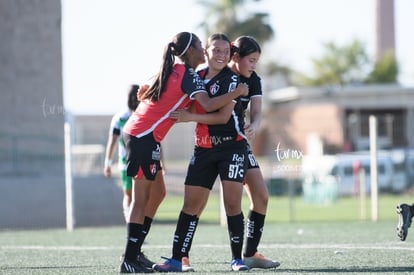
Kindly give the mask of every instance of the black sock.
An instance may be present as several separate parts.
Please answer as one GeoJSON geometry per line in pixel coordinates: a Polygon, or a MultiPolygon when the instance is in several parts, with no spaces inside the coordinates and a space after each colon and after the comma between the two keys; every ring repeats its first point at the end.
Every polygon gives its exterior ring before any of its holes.
{"type": "Polygon", "coordinates": [[[198,222],[198,219],[196,215],[190,215],[183,213],[185,212],[180,212],[180,214],[177,223],[176,229],[174,234],[174,238],[172,254],[172,258],[181,261],[182,257],[188,257],[189,253],[192,243],[193,237],[195,233],[198,222]]]}
{"type": "Polygon", "coordinates": [[[228,229],[232,254],[232,258],[235,259],[241,259],[241,255],[243,246],[244,230],[244,217],[242,212],[241,214],[234,216],[227,216],[228,229]]]}
{"type": "Polygon", "coordinates": [[[261,239],[264,225],[265,217],[265,215],[260,214],[254,211],[250,210],[248,215],[246,227],[246,242],[244,254],[245,257],[250,257],[254,255],[257,251],[257,248],[261,239]]]}
{"type": "Polygon", "coordinates": [[[140,245],[141,247],[145,240],[145,239],[147,236],[151,227],[153,220],[152,218],[145,216],[144,222],[142,226],[142,238],[140,240],[140,245]]]}
{"type": "Polygon", "coordinates": [[[130,261],[134,261],[140,251],[141,246],[140,244],[140,240],[142,236],[142,226],[141,224],[131,223],[127,223],[127,242],[125,252],[125,259],[130,261]]]}
{"type": "Polygon", "coordinates": [[[187,249],[186,250],[183,254],[183,257],[189,257],[189,252],[191,248],[194,235],[195,235],[195,232],[198,225],[199,218],[197,216],[196,219],[196,223],[195,223],[193,235],[191,239],[189,240],[187,249]]]}

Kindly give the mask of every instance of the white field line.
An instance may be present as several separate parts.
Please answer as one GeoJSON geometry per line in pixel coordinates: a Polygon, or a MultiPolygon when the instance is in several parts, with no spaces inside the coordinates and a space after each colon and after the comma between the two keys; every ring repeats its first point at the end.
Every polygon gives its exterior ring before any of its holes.
{"type": "MultiPolygon", "coordinates": [[[[414,251],[414,247],[392,244],[393,243],[385,244],[350,244],[344,243],[346,244],[260,244],[260,248],[271,249],[334,249],[338,250],[342,249],[347,250],[357,249],[376,250],[399,250],[414,251]]],[[[124,248],[120,246],[54,246],[32,245],[24,245],[20,246],[16,245],[0,245],[0,250],[57,250],[68,251],[73,250],[73,251],[96,250],[118,250],[124,248]]],[[[228,248],[228,244],[223,245],[217,244],[194,244],[193,247],[204,248],[228,248]]],[[[155,245],[145,244],[144,247],[148,249],[158,249],[171,248],[171,245],[155,245]]]]}

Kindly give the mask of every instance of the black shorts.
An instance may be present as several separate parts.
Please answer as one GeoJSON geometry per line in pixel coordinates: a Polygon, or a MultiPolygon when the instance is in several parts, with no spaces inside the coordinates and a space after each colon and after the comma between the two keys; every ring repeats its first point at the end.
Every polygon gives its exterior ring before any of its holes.
{"type": "Polygon", "coordinates": [[[123,133],[123,141],[125,145],[126,153],[126,170],[127,176],[139,178],[140,179],[144,175],[146,179],[151,180],[155,180],[155,176],[158,171],[161,170],[160,160],[161,158],[161,147],[160,143],[156,142],[151,133],[145,136],[140,138],[123,133]]]}
{"type": "Polygon", "coordinates": [[[185,185],[200,186],[207,188],[211,190],[218,175],[220,175],[220,180],[233,181],[243,183],[247,167],[247,157],[246,142],[244,141],[233,142],[219,147],[209,148],[195,147],[188,169],[185,181],[185,185]]]}
{"type": "Polygon", "coordinates": [[[249,144],[247,144],[247,156],[248,154],[247,163],[247,169],[259,168],[259,165],[253,153],[249,144]]]}

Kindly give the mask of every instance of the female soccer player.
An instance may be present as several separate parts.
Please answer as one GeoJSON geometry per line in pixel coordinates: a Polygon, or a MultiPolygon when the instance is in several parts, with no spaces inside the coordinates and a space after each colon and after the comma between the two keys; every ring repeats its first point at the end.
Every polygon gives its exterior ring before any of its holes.
{"type": "Polygon", "coordinates": [[[129,119],[123,129],[123,137],[127,154],[127,175],[134,178],[132,196],[131,209],[127,225],[127,241],[123,260],[120,266],[120,273],[148,273],[153,271],[136,257],[141,253],[141,248],[145,235],[143,226],[145,217],[153,218],[161,201],[157,204],[147,204],[157,190],[151,185],[164,186],[164,189],[160,188],[161,192],[165,192],[164,178],[160,170],[161,142],[176,120],[169,118],[169,113],[178,108],[186,108],[192,99],[196,100],[205,110],[211,111],[219,109],[241,95],[247,95],[247,85],[240,85],[231,92],[224,95],[219,98],[209,98],[203,82],[194,70],[204,62],[204,50],[199,39],[195,34],[188,32],[182,32],[177,34],[165,48],[163,55],[163,63],[152,84],[148,87],[140,88],[139,98],[141,102],[136,110],[129,119]],[[175,63],[175,57],[179,58],[184,64],[175,63]]]}
{"type": "MultiPolygon", "coordinates": [[[[260,242],[263,230],[269,195],[258,163],[249,145],[248,150],[248,167],[245,180],[245,189],[250,201],[250,209],[247,217],[246,232],[246,242],[243,257],[245,263],[251,268],[273,268],[278,267],[281,263],[268,259],[258,252],[258,246],[260,242]]],[[[257,41],[251,36],[239,36],[232,44],[232,50],[233,54],[228,66],[239,75],[241,82],[248,84],[249,90],[249,94],[245,97],[241,98],[243,109],[246,110],[250,104],[250,113],[249,124],[246,124],[244,129],[250,143],[252,143],[259,128],[261,119],[262,99],[262,92],[261,79],[255,71],[261,54],[261,48],[257,41]]]]}
{"type": "MultiPolygon", "coordinates": [[[[218,175],[220,176],[223,192],[224,203],[226,212],[232,258],[231,267],[233,271],[242,271],[250,269],[242,260],[242,253],[244,234],[244,219],[241,207],[244,180],[246,168],[247,150],[247,139],[243,132],[243,110],[241,104],[238,100],[228,104],[217,112],[216,116],[200,115],[205,114],[207,110],[203,109],[199,104],[195,103],[195,114],[188,114],[192,121],[197,121],[196,130],[196,145],[188,169],[185,184],[184,204],[178,219],[175,232],[172,253],[172,257],[162,264],[155,265],[154,269],[161,272],[182,272],[195,270],[188,263],[188,256],[200,216],[207,202],[211,190],[218,175]]],[[[239,83],[238,75],[230,70],[227,66],[231,54],[230,41],[224,34],[213,34],[207,39],[206,52],[208,67],[199,73],[205,83],[209,95],[212,99],[227,93],[234,89],[239,83]]]]}

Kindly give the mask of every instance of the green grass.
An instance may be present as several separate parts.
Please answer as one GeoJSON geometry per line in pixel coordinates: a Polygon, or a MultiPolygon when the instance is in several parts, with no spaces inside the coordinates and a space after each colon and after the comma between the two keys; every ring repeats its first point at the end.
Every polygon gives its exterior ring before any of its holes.
{"type": "MultiPolygon", "coordinates": [[[[331,205],[306,204],[299,196],[293,200],[286,197],[271,197],[263,237],[259,249],[265,255],[281,262],[281,266],[275,270],[252,269],[248,274],[268,274],[272,273],[285,274],[408,274],[414,272],[414,232],[410,232],[405,243],[398,240],[395,229],[397,218],[395,211],[396,204],[402,202],[411,202],[411,196],[380,196],[379,207],[380,219],[376,222],[370,221],[369,212],[370,201],[367,201],[367,221],[359,220],[359,201],[355,198],[341,198],[331,205]]],[[[124,226],[99,228],[77,228],[71,233],[63,229],[0,231],[0,274],[114,274],[118,273],[119,257],[124,251],[126,230],[124,226]]],[[[231,274],[229,263],[231,254],[226,226],[219,226],[219,201],[217,195],[212,195],[196,233],[190,257],[197,274],[231,274]]],[[[168,196],[159,210],[157,218],[143,247],[145,253],[152,259],[158,262],[161,255],[170,257],[175,223],[182,201],[182,197],[168,196]]],[[[245,197],[243,208],[247,214],[248,201],[245,197]]]]}
{"type": "MultiPolygon", "coordinates": [[[[272,223],[266,225],[260,249],[265,255],[281,262],[281,266],[275,270],[252,269],[248,274],[268,274],[272,273],[285,274],[408,274],[414,271],[414,249],[412,244],[414,239],[409,236],[406,242],[399,241],[395,234],[395,223],[390,221],[378,222],[319,222],[272,223]]],[[[106,228],[81,228],[69,233],[62,229],[27,231],[0,231],[0,274],[116,274],[119,266],[119,257],[123,251],[125,239],[125,229],[121,227],[110,227],[106,228]]],[[[226,227],[210,224],[199,224],[190,255],[192,264],[196,270],[195,274],[231,274],[229,263],[230,257],[229,242],[226,227]]],[[[157,261],[161,255],[170,256],[174,225],[155,224],[152,228],[143,249],[148,256],[157,261]]]]}
{"type": "MultiPolygon", "coordinates": [[[[334,202],[330,204],[307,203],[301,196],[291,198],[287,197],[271,196],[269,200],[266,221],[268,223],[293,222],[312,222],[335,221],[357,221],[361,220],[361,204],[358,197],[340,197],[334,202]]],[[[397,204],[402,202],[413,203],[414,199],[411,195],[381,195],[378,200],[378,206],[379,220],[386,221],[395,220],[396,216],[395,208],[397,204]]],[[[162,203],[157,214],[157,220],[161,222],[175,222],[182,205],[183,198],[180,196],[167,196],[166,200],[162,203]]],[[[203,213],[201,220],[207,223],[218,223],[220,220],[220,210],[219,195],[212,193],[206,208],[203,213]]],[[[367,198],[364,209],[365,213],[365,220],[371,220],[371,200],[367,198]]],[[[249,201],[246,195],[243,199],[243,210],[246,216],[249,208],[249,201]]]]}

